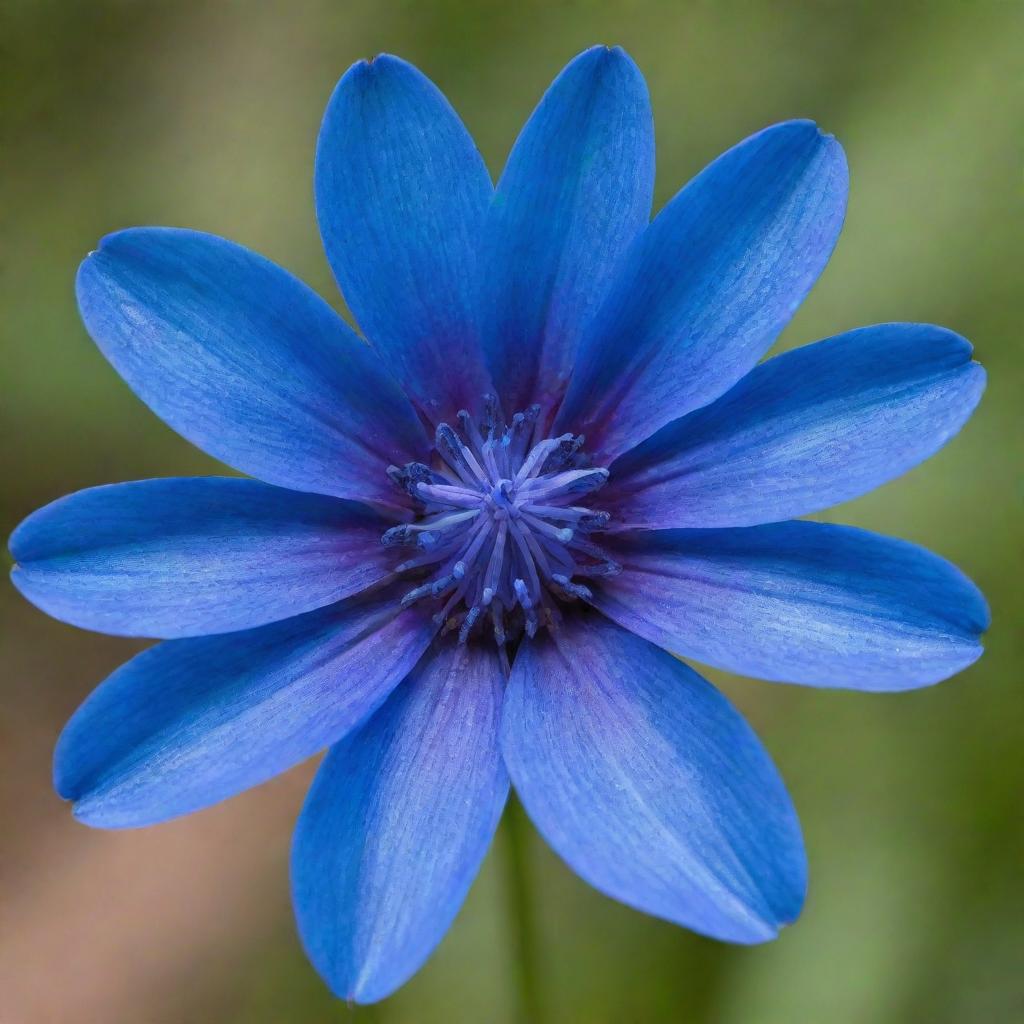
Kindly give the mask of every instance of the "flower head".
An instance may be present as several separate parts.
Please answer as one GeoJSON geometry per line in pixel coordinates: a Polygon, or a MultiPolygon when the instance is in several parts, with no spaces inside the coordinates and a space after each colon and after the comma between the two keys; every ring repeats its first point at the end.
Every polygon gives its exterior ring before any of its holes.
{"type": "Polygon", "coordinates": [[[757,738],[720,693],[668,651],[735,672],[814,686],[893,691],[935,683],[975,661],[989,616],[981,594],[953,565],[906,542],[798,518],[871,490],[931,455],[965,423],[985,384],[967,341],[938,326],[890,323],[848,332],[758,364],[825,266],[844,220],[848,170],[839,144],[806,120],[776,124],[717,158],[649,222],[654,173],[652,120],[642,75],[622,50],[596,47],[573,60],[548,90],[517,141],[496,189],[461,121],[435,87],[409,64],[388,55],[350,68],[331,97],[316,150],[315,205],[329,261],[365,342],[322,300],[280,268],[230,241],[191,231],[149,227],[111,234],[79,269],[78,298],[86,329],[138,396],[185,437],[251,478],[164,479],[90,488],[33,513],[13,534],[14,584],[45,612],[90,630],[163,639],[105,680],[68,722],[55,751],[55,786],[84,823],[111,828],[153,824],[227,798],[328,747],[296,830],[292,868],[298,927],[311,959],[337,994],[363,1002],[385,997],[421,966],[456,914],[493,835],[512,783],[544,838],[587,882],[627,904],[718,938],[747,944],[770,939],[801,911],[807,870],[797,818],[781,780],[757,738]]]}

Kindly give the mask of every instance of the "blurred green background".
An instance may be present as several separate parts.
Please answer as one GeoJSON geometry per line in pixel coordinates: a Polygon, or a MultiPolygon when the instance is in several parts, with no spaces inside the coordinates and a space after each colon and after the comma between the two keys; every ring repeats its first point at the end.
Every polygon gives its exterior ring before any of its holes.
{"type": "MultiPolygon", "coordinates": [[[[533,837],[528,851],[537,924],[533,947],[547,1024],[871,1022],[996,1022],[1024,1020],[1024,718],[1021,632],[1022,183],[1024,4],[1012,3],[473,2],[131,3],[4,0],[1,25],[0,336],[3,346],[1,526],[6,533],[32,509],[76,488],[117,480],[219,471],[137,402],[88,340],[75,312],[75,266],[103,233],[137,223],[193,226],[238,240],[290,268],[341,307],[318,240],[311,199],[312,158],[320,114],[337,77],[355,60],[386,49],[414,61],[442,87],[465,119],[495,174],[540,93],[570,56],[595,41],[624,44],[648,78],[658,130],[658,206],[715,154],[768,122],[812,116],[846,145],[853,179],[847,227],[828,270],[781,342],[788,347],[867,323],[898,319],[942,322],[971,338],[990,375],[989,391],[969,428],[929,464],[828,517],[912,539],[959,563],[986,591],[995,615],[985,658],[958,678],[929,690],[881,697],[768,685],[711,674],[749,716],[779,763],[802,816],[812,871],[805,915],[775,943],[758,949],[723,946],[625,909],[589,890],[533,837]]],[[[139,832],[99,833],[77,825],[49,787],[49,758],[59,727],[89,690],[139,646],[50,622],[4,586],[0,603],[3,643],[0,1017],[3,1024],[216,1022],[510,1022],[515,1019],[517,966],[502,842],[497,843],[456,925],[423,972],[386,1004],[356,1011],[332,1000],[302,956],[290,921],[286,864],[290,830],[313,765],[186,820],[139,832]]]]}

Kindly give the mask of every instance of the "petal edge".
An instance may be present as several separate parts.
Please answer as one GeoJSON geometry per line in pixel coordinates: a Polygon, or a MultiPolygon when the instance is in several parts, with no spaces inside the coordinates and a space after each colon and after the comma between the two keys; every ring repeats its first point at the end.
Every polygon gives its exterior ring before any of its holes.
{"type": "Polygon", "coordinates": [[[391,571],[390,559],[377,541],[391,522],[363,505],[316,494],[296,492],[247,479],[209,477],[156,479],[88,488],[57,500],[29,515],[11,535],[12,582],[29,601],[51,616],[81,628],[121,635],[175,638],[228,632],[264,625],[341,600],[387,578],[391,571]]]}
{"type": "Polygon", "coordinates": [[[167,641],[138,654],[99,685],[67,723],[58,740],[54,756],[54,786],[60,796],[73,801],[76,818],[100,828],[128,828],[157,823],[203,808],[265,781],[332,744],[380,705],[427,647],[437,627],[412,609],[395,616],[393,595],[372,600],[356,599],[250,631],[167,641]]]}
{"type": "Polygon", "coordinates": [[[989,611],[980,590],[950,562],[913,544],[850,527],[801,520],[746,528],[655,531],[624,536],[607,545],[624,570],[594,593],[594,604],[617,623],[680,655],[729,671],[774,681],[871,691],[898,691],[934,684],[966,668],[982,654],[980,636],[989,625],[989,611]]]}
{"type": "Polygon", "coordinates": [[[896,323],[858,329],[787,352],[761,364],[718,400],[667,426],[613,464],[608,500],[616,503],[616,521],[633,528],[743,527],[803,516],[856,497],[896,478],[935,453],[962,428],[979,402],[985,385],[985,371],[971,359],[972,346],[956,333],[933,325],[896,323]]]}
{"type": "Polygon", "coordinates": [[[428,443],[411,404],[377,358],[319,296],[287,271],[244,247],[210,234],[175,228],[131,228],[107,236],[79,267],[76,285],[80,314],[91,337],[132,390],[160,417],[190,442],[241,471],[278,486],[401,507],[399,497],[385,476],[386,466],[426,456],[428,443]]]}
{"type": "Polygon", "coordinates": [[[311,961],[339,997],[368,1004],[386,997],[420,968],[448,928],[459,909],[495,832],[508,792],[508,780],[496,745],[502,693],[500,667],[492,650],[450,645],[430,653],[364,726],[331,749],[319,770],[297,824],[292,855],[293,896],[300,935],[311,961]]]}
{"type": "Polygon", "coordinates": [[[453,416],[462,406],[472,409],[490,387],[476,326],[477,245],[493,188],[485,165],[462,121],[436,86],[417,69],[399,58],[384,54],[352,66],[338,83],[328,103],[317,144],[315,182],[317,217],[327,256],[340,289],[367,339],[427,418],[435,423],[453,416]]]}
{"type": "Polygon", "coordinates": [[[810,121],[798,120],[767,127],[721,155],[677,194],[635,242],[582,343],[566,399],[558,418],[559,429],[587,434],[591,449],[609,460],[631,449],[666,424],[717,398],[750,370],[774,341],[823,270],[836,244],[845,214],[848,174],[842,146],[810,121]]]}
{"type": "Polygon", "coordinates": [[[629,245],[649,220],[654,178],[654,135],[647,88],[640,70],[621,47],[594,46],[574,58],[555,78],[519,135],[497,187],[486,226],[482,313],[483,340],[491,369],[507,414],[522,410],[537,401],[547,413],[562,397],[581,335],[629,245]]]}
{"type": "Polygon", "coordinates": [[[799,914],[806,888],[806,861],[797,817],[779,775],[751,729],[717,690],[681,662],[590,610],[576,617],[564,635],[529,642],[518,654],[506,694],[501,745],[513,784],[536,827],[570,867],[598,890],[633,907],[722,940],[744,943],[765,942],[799,914]]]}

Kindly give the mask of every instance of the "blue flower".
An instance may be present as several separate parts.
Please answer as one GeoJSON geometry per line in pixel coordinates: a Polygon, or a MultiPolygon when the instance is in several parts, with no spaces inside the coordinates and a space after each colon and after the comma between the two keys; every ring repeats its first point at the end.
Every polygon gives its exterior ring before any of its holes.
{"type": "Polygon", "coordinates": [[[337,994],[364,1003],[385,997],[418,970],[454,918],[496,829],[511,783],[546,841],[591,885],[624,903],[724,941],[761,943],[799,915],[807,871],[797,817],[778,773],[750,728],[714,687],[666,651],[768,680],[871,691],[914,689],[948,677],[976,660],[989,615],[980,592],[951,564],[911,544],[850,528],[796,519],[880,486],[931,455],[960,429],[980,398],[985,380],[966,340],[941,327],[896,322],[852,331],[758,363],[826,265],[844,218],[848,173],[840,144],[804,120],[763,129],[713,161],[649,223],[654,171],[653,125],[643,77],[622,50],[595,47],[569,63],[520,134],[496,190],[468,133],[439,91],[413,67],[389,55],[350,68],[331,97],[316,148],[315,203],[328,259],[368,345],[323,301],[285,271],[240,246],[196,231],[146,227],[111,234],[81,265],[76,290],[88,333],[137,395],[188,440],[252,478],[159,479],[88,489],[32,514],[11,537],[17,588],[48,614],[90,630],[165,640],[117,669],[74,714],[55,749],[55,786],[83,823],[108,828],[143,826],[194,811],[253,786],[328,747],[297,826],[291,872],[299,930],[310,958],[337,994]]]}

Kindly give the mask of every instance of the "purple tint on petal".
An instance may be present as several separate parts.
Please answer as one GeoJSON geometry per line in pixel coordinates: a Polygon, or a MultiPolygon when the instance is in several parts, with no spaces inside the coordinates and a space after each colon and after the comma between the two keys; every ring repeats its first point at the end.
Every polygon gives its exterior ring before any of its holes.
{"type": "Polygon", "coordinates": [[[523,645],[514,665],[503,712],[502,748],[515,790],[543,836],[579,875],[602,892],[633,907],[719,939],[743,943],[767,941],[800,913],[806,886],[806,861],[797,817],[781,779],[754,733],[717,690],[681,662],[590,610],[565,621],[563,629],[523,645]]]}
{"type": "Polygon", "coordinates": [[[81,314],[90,335],[135,393],[158,415],[191,442],[235,468],[271,484],[392,506],[405,506],[384,473],[389,463],[400,464],[426,455],[429,443],[411,405],[378,358],[321,298],[281,268],[245,248],[212,235],[172,228],[133,228],[107,236],[78,269],[77,294],[81,314]]]}
{"type": "Polygon", "coordinates": [[[538,402],[548,411],[563,395],[582,331],[596,309],[626,249],[649,220],[654,178],[654,134],[647,87],[639,70],[623,49],[595,46],[574,58],[554,81],[521,132],[499,181],[485,230],[482,321],[484,345],[506,414],[511,414],[538,402]]]}
{"type": "Polygon", "coordinates": [[[452,418],[461,407],[475,408],[490,386],[476,327],[477,259],[484,220],[493,191],[490,177],[470,135],[444,96],[421,72],[403,60],[386,54],[355,64],[338,83],[325,113],[317,145],[315,183],[317,215],[328,259],[340,287],[363,332],[386,365],[432,424],[452,418]]]}

